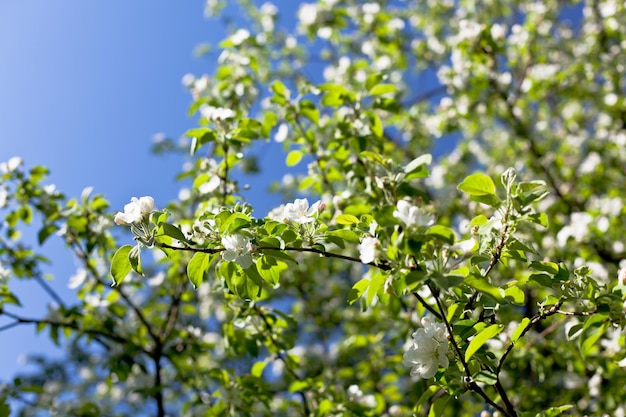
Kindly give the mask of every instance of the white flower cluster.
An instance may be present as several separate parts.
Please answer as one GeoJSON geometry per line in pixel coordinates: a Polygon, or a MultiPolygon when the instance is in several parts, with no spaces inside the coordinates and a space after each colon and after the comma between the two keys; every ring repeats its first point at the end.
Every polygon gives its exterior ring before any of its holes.
{"type": "Polygon", "coordinates": [[[23,161],[21,157],[16,156],[11,158],[6,162],[0,163],[0,170],[3,174],[8,173],[10,173],[16,171],[19,166],[23,165],[23,161]]]}
{"type": "Polygon", "coordinates": [[[354,384],[349,386],[347,390],[348,398],[349,400],[358,404],[363,407],[372,408],[376,407],[376,400],[374,396],[370,394],[365,396],[362,391],[358,385],[354,384]]]}
{"type": "Polygon", "coordinates": [[[282,209],[282,213],[277,214],[273,212],[273,215],[278,217],[281,221],[302,224],[310,223],[315,221],[317,216],[324,208],[324,204],[319,200],[309,207],[308,199],[304,198],[305,199],[297,199],[292,203],[286,204],[282,209]]]}
{"type": "Polygon", "coordinates": [[[435,375],[439,367],[447,368],[449,366],[447,333],[444,324],[431,322],[430,317],[423,317],[421,321],[422,327],[412,334],[412,340],[410,346],[403,356],[403,365],[411,367],[410,376],[419,376],[419,378],[428,379],[435,375]]]}
{"type": "Polygon", "coordinates": [[[359,246],[360,255],[360,259],[364,264],[368,264],[374,262],[378,253],[378,249],[380,245],[380,241],[374,237],[364,237],[359,246]]]}
{"type": "Polygon", "coordinates": [[[11,273],[11,270],[9,269],[4,268],[0,262],[0,282],[4,281],[5,280],[10,277],[11,273]]]}
{"type": "Polygon", "coordinates": [[[217,121],[229,119],[234,118],[236,114],[233,110],[221,107],[217,107],[206,105],[202,105],[199,110],[201,115],[206,119],[210,121],[217,121]]]}
{"type": "Polygon", "coordinates": [[[114,222],[119,225],[127,225],[141,221],[146,216],[150,214],[154,206],[154,199],[149,196],[144,196],[140,198],[132,197],[130,202],[124,206],[124,212],[117,212],[114,218],[114,222]]]}
{"type": "Polygon", "coordinates": [[[236,234],[222,237],[222,245],[224,246],[224,250],[222,253],[222,258],[226,261],[231,262],[235,262],[243,268],[246,269],[250,267],[253,263],[253,259],[251,253],[254,249],[249,238],[241,234],[236,234]]]}
{"type": "Polygon", "coordinates": [[[404,200],[397,201],[396,210],[393,212],[393,216],[403,222],[407,227],[416,226],[429,226],[433,224],[435,220],[434,215],[423,212],[419,207],[411,205],[410,203],[404,200]]]}

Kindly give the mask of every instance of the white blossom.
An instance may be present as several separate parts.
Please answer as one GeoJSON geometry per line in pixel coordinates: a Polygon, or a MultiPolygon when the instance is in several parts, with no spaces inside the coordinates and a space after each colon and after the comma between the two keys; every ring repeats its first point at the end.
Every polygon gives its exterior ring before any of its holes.
{"type": "Polygon", "coordinates": [[[4,208],[6,206],[8,199],[8,189],[5,187],[1,187],[0,190],[0,208],[4,208]]]}
{"type": "Polygon", "coordinates": [[[278,127],[277,131],[274,137],[274,140],[279,143],[282,143],[287,137],[289,132],[288,125],[285,123],[281,123],[278,127]]]}
{"type": "Polygon", "coordinates": [[[234,45],[241,45],[244,41],[250,37],[250,33],[248,30],[244,29],[238,29],[230,38],[234,45]]]}
{"type": "Polygon", "coordinates": [[[3,267],[1,263],[0,264],[0,282],[4,281],[5,280],[10,277],[11,273],[11,270],[3,267]]]}
{"type": "Polygon", "coordinates": [[[576,212],[571,215],[569,226],[568,224],[560,230],[557,235],[557,242],[560,247],[564,247],[570,237],[574,238],[575,242],[580,242],[587,236],[589,229],[589,224],[593,221],[593,217],[589,213],[583,212],[576,212]]]}
{"type": "Polygon", "coordinates": [[[68,285],[69,290],[70,289],[75,289],[81,286],[85,281],[87,277],[87,272],[86,270],[81,268],[81,269],[77,270],[75,275],[74,273],[74,275],[70,277],[68,285]]]}
{"type": "Polygon", "coordinates": [[[374,237],[365,237],[359,246],[360,254],[360,259],[362,263],[368,264],[375,261],[377,253],[377,248],[381,245],[378,239],[374,237]]]}
{"type": "Polygon", "coordinates": [[[202,116],[208,120],[213,121],[224,120],[229,119],[235,117],[235,113],[233,110],[221,107],[217,107],[206,105],[202,105],[199,110],[202,116]]]}
{"type": "Polygon", "coordinates": [[[424,317],[421,321],[422,327],[413,333],[410,348],[403,354],[403,366],[411,367],[410,376],[418,376],[424,379],[429,379],[435,375],[439,367],[447,368],[449,366],[447,333],[444,325],[440,323],[432,323],[428,317],[424,317]]]}
{"type": "Polygon", "coordinates": [[[376,401],[374,396],[370,394],[371,395],[364,395],[362,391],[358,385],[354,384],[349,386],[347,392],[349,400],[358,404],[364,407],[370,408],[374,408],[376,405],[376,401]]]}
{"type": "Polygon", "coordinates": [[[410,204],[410,203],[404,200],[399,200],[396,205],[397,209],[393,212],[393,216],[409,226],[431,226],[434,222],[434,216],[431,214],[425,213],[419,208],[410,204]]]}
{"type": "Polygon", "coordinates": [[[297,199],[292,203],[286,204],[284,210],[284,219],[285,221],[303,224],[315,221],[315,216],[319,211],[321,207],[321,203],[319,200],[310,207],[309,206],[308,199],[297,199]]]}
{"type": "Polygon", "coordinates": [[[222,237],[222,245],[224,246],[224,250],[222,253],[222,258],[226,261],[231,262],[235,262],[245,269],[249,268],[252,265],[253,261],[251,254],[253,248],[249,239],[241,234],[236,234],[234,235],[226,236],[222,237]]]}
{"type": "Polygon", "coordinates": [[[310,26],[316,22],[317,16],[317,5],[309,3],[302,3],[298,11],[298,18],[301,24],[306,27],[310,26]]]}
{"type": "Polygon", "coordinates": [[[23,161],[21,157],[16,156],[11,158],[6,162],[0,163],[0,171],[3,173],[7,173],[14,172],[21,165],[23,165],[23,161]]]}
{"type": "Polygon", "coordinates": [[[146,216],[150,214],[154,206],[154,199],[149,196],[144,196],[140,198],[132,197],[130,202],[124,206],[124,212],[119,212],[115,214],[114,222],[119,225],[127,225],[139,221],[146,216]]]}

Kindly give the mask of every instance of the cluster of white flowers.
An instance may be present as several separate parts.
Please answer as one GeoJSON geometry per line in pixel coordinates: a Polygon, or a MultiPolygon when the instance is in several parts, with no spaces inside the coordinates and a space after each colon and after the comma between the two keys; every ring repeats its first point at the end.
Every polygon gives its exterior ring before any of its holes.
{"type": "Polygon", "coordinates": [[[410,376],[418,376],[424,379],[429,379],[435,375],[439,367],[447,368],[449,366],[447,333],[444,325],[440,323],[432,323],[429,317],[423,317],[421,321],[422,327],[413,333],[411,344],[403,356],[403,366],[411,367],[410,376]]]}
{"type": "Polygon", "coordinates": [[[3,267],[1,263],[0,265],[0,282],[1,282],[7,279],[11,274],[11,270],[3,267]]]}
{"type": "Polygon", "coordinates": [[[230,235],[222,237],[222,243],[224,250],[222,253],[222,258],[226,261],[231,262],[235,262],[243,268],[246,269],[250,267],[253,263],[253,259],[251,253],[254,248],[249,238],[241,234],[230,235]]]}
{"type": "Polygon", "coordinates": [[[393,213],[394,217],[401,221],[407,226],[429,226],[433,224],[435,219],[433,215],[423,212],[419,207],[411,205],[410,203],[404,200],[397,201],[396,209],[393,213]]]}
{"type": "Polygon", "coordinates": [[[0,187],[0,208],[4,208],[6,205],[8,200],[9,194],[9,192],[6,186],[2,186],[4,187],[0,187]]]}
{"type": "Polygon", "coordinates": [[[360,259],[362,263],[368,264],[375,261],[380,243],[380,242],[377,238],[373,237],[364,237],[359,246],[360,254],[360,259]]]}
{"type": "Polygon", "coordinates": [[[302,26],[307,27],[313,25],[316,21],[318,12],[316,4],[312,3],[302,3],[298,11],[298,18],[302,26]]]}
{"type": "Polygon", "coordinates": [[[78,270],[77,269],[76,274],[70,277],[68,285],[69,290],[70,289],[75,289],[79,287],[84,283],[87,278],[87,271],[83,268],[82,268],[78,270]]]}
{"type": "Polygon", "coordinates": [[[240,28],[234,34],[230,36],[230,40],[234,43],[233,44],[237,46],[240,45],[250,37],[250,33],[248,30],[240,28]]]}
{"type": "Polygon", "coordinates": [[[347,392],[348,398],[349,400],[367,408],[374,408],[376,405],[376,400],[374,396],[370,394],[365,396],[362,391],[358,385],[354,384],[348,387],[347,392]]]}
{"type": "Polygon", "coordinates": [[[153,209],[154,205],[154,199],[149,196],[144,196],[140,198],[132,197],[130,202],[124,206],[124,212],[117,212],[114,218],[114,222],[119,225],[127,225],[141,221],[145,217],[149,215],[153,209]]]}
{"type": "Polygon", "coordinates": [[[283,221],[303,224],[315,221],[317,215],[323,210],[324,206],[319,200],[310,207],[309,204],[308,199],[304,198],[305,199],[296,199],[293,203],[289,203],[284,206],[283,215],[283,221]]]}
{"type": "Polygon", "coordinates": [[[562,228],[557,234],[557,242],[560,247],[565,247],[567,241],[571,236],[576,242],[580,242],[587,237],[589,231],[589,227],[593,220],[593,218],[589,213],[583,212],[573,212],[570,218],[570,224],[562,228]]]}
{"type": "Polygon", "coordinates": [[[236,114],[233,110],[221,107],[216,107],[208,105],[202,105],[199,110],[202,117],[210,121],[217,121],[230,119],[235,117],[236,114]]]}
{"type": "Polygon", "coordinates": [[[0,163],[0,170],[3,174],[10,173],[16,171],[19,166],[23,165],[23,161],[21,157],[16,156],[11,158],[6,162],[0,163]]]}

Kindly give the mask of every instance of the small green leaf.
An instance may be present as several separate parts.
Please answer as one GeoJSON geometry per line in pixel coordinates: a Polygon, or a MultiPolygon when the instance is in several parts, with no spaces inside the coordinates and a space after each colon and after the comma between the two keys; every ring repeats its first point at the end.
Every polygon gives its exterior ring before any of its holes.
{"type": "Polygon", "coordinates": [[[272,89],[274,93],[282,97],[285,97],[287,90],[286,86],[281,82],[281,81],[277,80],[272,83],[272,89]]]}
{"type": "Polygon", "coordinates": [[[351,225],[358,224],[359,222],[358,218],[353,215],[347,214],[341,214],[343,215],[339,215],[336,219],[337,224],[347,225],[351,225]]]}
{"type": "Polygon", "coordinates": [[[261,378],[264,370],[268,362],[262,361],[259,362],[257,362],[252,366],[251,371],[251,375],[258,378],[261,378]]]}
{"type": "Polygon", "coordinates": [[[530,319],[526,317],[524,317],[513,333],[511,339],[513,343],[517,342],[529,324],[530,323],[530,319]]]}
{"type": "Polygon", "coordinates": [[[504,326],[500,324],[495,324],[485,328],[481,331],[471,340],[465,353],[465,361],[467,362],[488,340],[494,337],[500,333],[504,328],[504,326]]]}
{"type": "Polygon", "coordinates": [[[434,225],[427,230],[425,234],[436,237],[451,245],[454,244],[456,236],[455,237],[455,232],[451,229],[447,227],[440,225],[434,225]]]}
{"type": "Polygon", "coordinates": [[[525,305],[525,294],[520,288],[516,286],[512,286],[504,290],[505,298],[513,304],[518,305],[525,305]]]}
{"type": "Polygon", "coordinates": [[[49,237],[58,230],[57,226],[53,224],[49,224],[45,226],[38,232],[38,242],[40,245],[44,243],[48,238],[49,237]]]}
{"type": "Polygon", "coordinates": [[[495,185],[492,179],[488,176],[484,174],[480,173],[474,173],[465,178],[462,182],[457,188],[462,191],[469,195],[474,196],[495,195],[495,185]]]}
{"type": "Polygon", "coordinates": [[[405,174],[409,174],[415,171],[423,165],[430,165],[432,162],[432,155],[430,154],[424,154],[414,159],[408,164],[404,167],[404,172],[405,174]]]}
{"type": "Polygon", "coordinates": [[[368,279],[361,279],[353,285],[352,289],[349,292],[347,300],[350,305],[351,305],[361,297],[369,287],[371,281],[368,279]]]}
{"type": "Polygon", "coordinates": [[[168,223],[165,223],[161,225],[161,226],[163,233],[164,234],[178,240],[184,243],[187,239],[183,232],[176,226],[168,223]]]}
{"type": "Polygon", "coordinates": [[[383,137],[384,132],[384,128],[382,122],[380,118],[376,113],[372,111],[369,115],[370,116],[371,126],[371,130],[374,134],[375,135],[380,138],[383,137]]]}
{"type": "Polygon", "coordinates": [[[286,164],[289,168],[290,167],[297,165],[302,159],[303,155],[301,151],[299,150],[291,150],[287,155],[286,160],[286,164]]]}
{"type": "Polygon", "coordinates": [[[501,303],[505,301],[504,296],[505,296],[504,292],[501,288],[491,285],[485,278],[475,275],[469,275],[464,279],[464,283],[469,286],[481,292],[489,295],[495,299],[496,301],[501,303]]]}
{"type": "Polygon", "coordinates": [[[485,370],[479,372],[473,376],[474,381],[483,383],[489,385],[494,385],[498,382],[497,376],[493,373],[489,371],[485,370]]]}
{"type": "Polygon", "coordinates": [[[132,248],[128,255],[128,258],[132,269],[137,273],[143,276],[144,275],[142,270],[141,261],[141,248],[139,244],[132,248]]]}
{"type": "Polygon", "coordinates": [[[568,410],[574,407],[574,405],[570,404],[566,404],[568,405],[564,405],[557,407],[551,407],[537,414],[536,413],[536,417],[555,417],[559,416],[564,413],[563,412],[568,410]]]}
{"type": "Polygon", "coordinates": [[[377,96],[396,92],[396,86],[393,84],[376,84],[378,85],[374,85],[369,91],[369,94],[373,96],[377,96]]]}
{"type": "Polygon", "coordinates": [[[131,264],[129,258],[129,254],[133,247],[130,245],[124,245],[117,250],[113,256],[111,263],[110,272],[113,278],[113,282],[112,286],[116,286],[119,285],[132,269],[131,264]]]}
{"type": "Polygon", "coordinates": [[[203,281],[204,277],[208,270],[211,261],[211,257],[209,254],[201,252],[196,252],[192,258],[189,262],[187,266],[187,275],[190,281],[194,286],[194,288],[198,288],[203,281]]]}
{"type": "Polygon", "coordinates": [[[351,230],[345,229],[338,229],[340,230],[335,230],[327,232],[325,236],[330,236],[337,237],[345,241],[353,243],[359,243],[359,238],[357,234],[351,230]]]}

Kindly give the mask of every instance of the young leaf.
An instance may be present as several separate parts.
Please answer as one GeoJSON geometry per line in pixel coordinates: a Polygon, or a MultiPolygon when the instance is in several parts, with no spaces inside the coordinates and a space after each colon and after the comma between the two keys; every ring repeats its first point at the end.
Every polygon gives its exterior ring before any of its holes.
{"type": "Polygon", "coordinates": [[[366,279],[361,279],[353,285],[352,289],[349,292],[347,300],[350,305],[352,304],[360,298],[368,288],[371,282],[370,280],[366,279]]]}
{"type": "Polygon", "coordinates": [[[211,255],[206,253],[200,252],[196,252],[190,261],[187,266],[187,274],[189,279],[196,289],[202,283],[204,276],[208,270],[211,260],[211,255]]]}
{"type": "Polygon", "coordinates": [[[488,176],[484,174],[480,173],[474,173],[465,178],[462,182],[457,188],[462,191],[469,195],[474,196],[495,195],[495,185],[492,179],[488,176]]]}
{"type": "Polygon", "coordinates": [[[112,286],[117,286],[128,274],[132,269],[129,257],[130,252],[133,247],[130,245],[124,245],[117,250],[113,256],[111,263],[110,272],[113,278],[112,286]]]}
{"type": "Polygon", "coordinates": [[[143,276],[143,273],[141,263],[141,258],[140,254],[141,252],[141,248],[139,244],[138,244],[131,249],[128,255],[128,258],[132,269],[137,273],[143,276]]]}
{"type": "Polygon", "coordinates": [[[336,220],[338,224],[349,225],[358,224],[359,222],[358,218],[352,215],[348,214],[343,214],[338,216],[336,220]]]}
{"type": "Polygon", "coordinates": [[[504,328],[504,326],[500,324],[495,324],[485,328],[481,331],[471,340],[465,353],[465,361],[467,362],[487,341],[495,336],[501,332],[504,328]]]}

